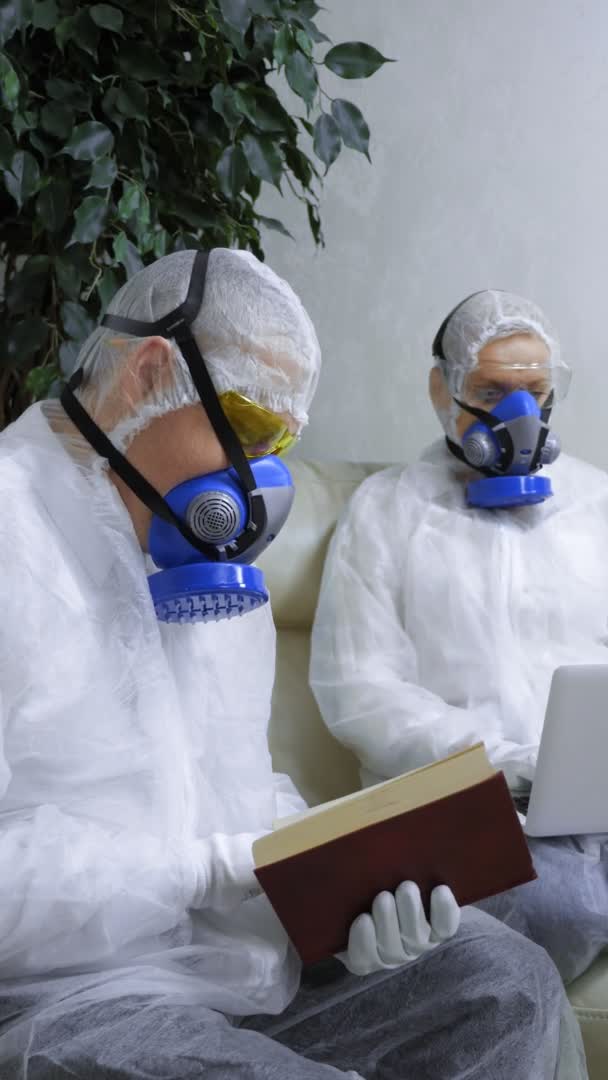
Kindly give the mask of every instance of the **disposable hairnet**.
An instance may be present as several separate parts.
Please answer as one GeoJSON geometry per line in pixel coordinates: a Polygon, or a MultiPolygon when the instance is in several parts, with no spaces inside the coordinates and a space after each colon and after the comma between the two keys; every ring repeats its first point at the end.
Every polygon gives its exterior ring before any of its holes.
{"type": "Polygon", "coordinates": [[[545,343],[549,351],[547,363],[553,374],[553,387],[558,398],[564,396],[570,381],[570,367],[562,360],[559,341],[551,325],[539,307],[531,301],[511,293],[499,290],[484,290],[474,294],[458,306],[448,318],[441,340],[441,349],[434,353],[434,358],[444,375],[452,399],[446,408],[437,408],[438,416],[447,435],[455,442],[461,442],[456,425],[460,409],[455,399],[462,395],[466,377],[478,364],[479,352],[491,341],[520,333],[534,334],[545,343]]]}
{"type": "MultiPolygon", "coordinates": [[[[298,431],[307,421],[307,411],[317,383],[320,366],[320,349],[312,322],[291,287],[249,252],[229,249],[213,249],[210,254],[203,304],[192,328],[218,393],[234,389],[271,411],[290,415],[298,431]]],[[[195,251],[184,251],[165,256],[133,276],[117,293],[108,307],[109,313],[152,322],[174,310],[185,299],[190,281],[195,251]]],[[[79,352],[78,365],[85,369],[81,400],[95,416],[118,385],[131,351],[143,340],[101,326],[92,333],[79,352]]],[[[187,405],[198,403],[199,399],[179,347],[173,342],[175,363],[173,376],[168,385],[159,378],[144,402],[129,400],[127,392],[121,389],[120,417],[108,433],[121,450],[154,418],[187,405]]]]}
{"type": "Polygon", "coordinates": [[[520,333],[534,334],[544,341],[549,351],[548,363],[551,368],[568,370],[561,357],[558,339],[550,324],[538,306],[531,301],[511,293],[498,290],[484,290],[473,295],[458,307],[449,318],[442,339],[442,355],[435,358],[442,370],[451,392],[456,396],[461,393],[465,377],[477,365],[479,353],[490,341],[520,333]]]}

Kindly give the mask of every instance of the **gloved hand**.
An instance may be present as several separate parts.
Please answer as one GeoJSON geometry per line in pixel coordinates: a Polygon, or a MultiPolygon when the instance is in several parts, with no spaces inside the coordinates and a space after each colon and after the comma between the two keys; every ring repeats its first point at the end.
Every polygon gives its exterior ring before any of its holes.
{"type": "Polygon", "coordinates": [[[376,971],[394,968],[410,963],[456,934],[460,923],[460,909],[451,890],[444,885],[435,888],[431,896],[431,923],[427,920],[418,886],[412,880],[400,884],[394,894],[387,891],[380,893],[373,902],[371,914],[361,914],[351,925],[347,950],[336,955],[352,974],[366,975],[376,971]]]}

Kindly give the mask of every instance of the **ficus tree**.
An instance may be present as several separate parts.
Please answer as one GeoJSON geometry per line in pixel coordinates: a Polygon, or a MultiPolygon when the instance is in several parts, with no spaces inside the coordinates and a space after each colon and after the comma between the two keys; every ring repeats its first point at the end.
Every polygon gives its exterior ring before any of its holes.
{"type": "Polygon", "coordinates": [[[167,252],[192,247],[245,246],[263,258],[262,228],[288,233],[281,221],[262,216],[257,205],[263,181],[300,199],[316,243],[323,243],[319,205],[321,178],[345,146],[369,156],[369,128],[359,109],[346,99],[329,97],[322,86],[324,69],[346,79],[370,77],[387,59],[364,42],[331,43],[315,24],[319,6],[312,0],[123,0],[90,4],[75,0],[0,0],[0,261],[4,281],[0,288],[0,427],[16,417],[31,400],[53,392],[62,377],[72,370],[78,349],[127,275],[167,252]],[[302,104],[290,113],[276,92],[283,78],[302,104]]]}

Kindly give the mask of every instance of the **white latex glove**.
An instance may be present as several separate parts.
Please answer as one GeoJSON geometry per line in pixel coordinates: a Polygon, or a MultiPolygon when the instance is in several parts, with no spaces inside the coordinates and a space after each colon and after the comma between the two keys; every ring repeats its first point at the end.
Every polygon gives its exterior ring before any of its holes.
{"type": "Polygon", "coordinates": [[[351,925],[347,950],[336,955],[351,973],[363,976],[376,971],[394,968],[410,963],[456,934],[460,923],[460,909],[451,890],[444,885],[435,888],[431,896],[431,923],[427,921],[418,886],[412,880],[400,884],[394,894],[387,891],[380,893],[373,902],[371,914],[361,914],[351,925]]]}

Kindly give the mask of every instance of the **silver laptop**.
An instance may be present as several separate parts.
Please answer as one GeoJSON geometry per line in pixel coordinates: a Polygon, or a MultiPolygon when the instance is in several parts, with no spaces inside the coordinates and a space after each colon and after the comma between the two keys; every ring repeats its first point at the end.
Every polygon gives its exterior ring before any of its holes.
{"type": "Polygon", "coordinates": [[[574,834],[608,832],[608,662],[607,665],[581,665],[560,667],[554,673],[547,705],[535,776],[532,786],[524,831],[529,836],[557,836],[574,834]]]}

